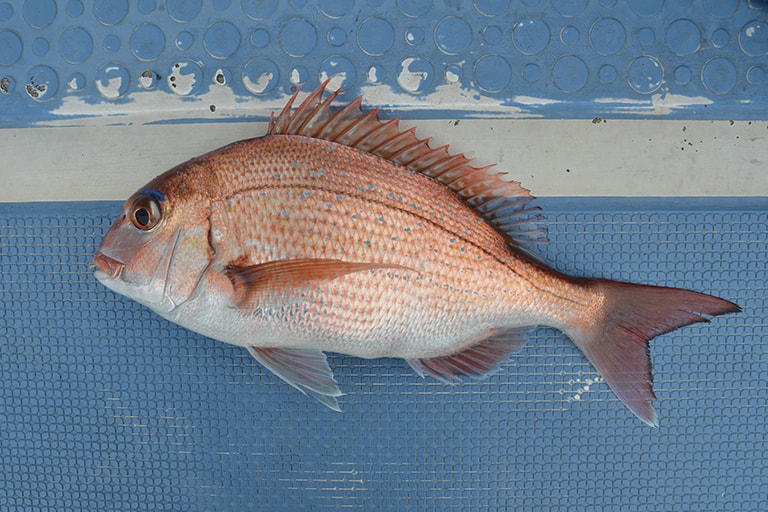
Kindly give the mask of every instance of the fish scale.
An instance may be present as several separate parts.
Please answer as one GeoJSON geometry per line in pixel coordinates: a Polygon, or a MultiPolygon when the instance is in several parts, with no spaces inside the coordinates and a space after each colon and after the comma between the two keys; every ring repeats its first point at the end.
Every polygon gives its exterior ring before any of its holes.
{"type": "Polygon", "coordinates": [[[530,243],[543,239],[539,213],[528,206],[533,197],[518,183],[474,166],[462,155],[451,154],[446,147],[432,148],[411,130],[400,131],[397,119],[380,122],[376,110],[361,113],[359,98],[337,111],[330,107],[339,91],[323,100],[324,84],[292,111],[295,94],[277,118],[273,117],[265,137],[237,142],[173,168],[131,196],[94,257],[97,278],[106,286],[137,300],[168,319],[214,339],[246,347],[257,360],[289,384],[337,411],[340,392],[323,351],[332,351],[366,358],[401,357],[418,373],[452,383],[464,376],[479,377],[497,369],[526,339],[526,332],[537,325],[553,326],[565,332],[593,364],[626,406],[646,424],[656,425],[648,340],[673,329],[739,310],[735,303],[689,290],[571,277],[552,269],[532,254],[530,243]]]}

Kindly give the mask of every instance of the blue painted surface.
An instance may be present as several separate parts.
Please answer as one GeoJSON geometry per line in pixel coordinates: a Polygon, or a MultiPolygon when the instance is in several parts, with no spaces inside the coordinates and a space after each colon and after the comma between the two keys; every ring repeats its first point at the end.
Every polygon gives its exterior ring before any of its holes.
{"type": "Polygon", "coordinates": [[[768,354],[766,262],[768,207],[765,197],[746,200],[604,200],[583,199],[543,199],[551,240],[541,251],[555,266],[570,273],[687,287],[720,295],[740,304],[745,311],[659,337],[651,344],[661,428],[649,429],[626,411],[569,341],[554,330],[540,329],[496,376],[452,387],[419,378],[400,360],[362,360],[333,354],[329,360],[345,393],[339,415],[302,396],[253,361],[243,349],[210,340],[168,323],[141,306],[100,286],[92,276],[90,257],[121,206],[117,203],[0,204],[0,510],[338,510],[344,507],[383,510],[761,510],[768,500],[768,429],[766,425],[768,354]]]}
{"type": "Polygon", "coordinates": [[[657,115],[680,118],[729,119],[765,119],[768,114],[768,7],[764,0],[686,0],[673,2],[638,0],[551,0],[399,1],[202,1],[104,0],[99,2],[38,0],[0,4],[0,127],[22,126],[93,113],[67,104],[97,105],[114,115],[160,90],[150,110],[160,121],[179,99],[200,100],[216,88],[228,88],[238,101],[279,99],[297,85],[313,87],[324,77],[334,77],[355,95],[364,87],[382,86],[389,91],[392,108],[420,108],[403,112],[405,116],[483,116],[488,110],[471,102],[485,100],[498,108],[496,115],[521,111],[523,115],[551,117],[638,117],[657,115]],[[467,106],[446,105],[444,89],[451,99],[469,99],[467,106]]]}

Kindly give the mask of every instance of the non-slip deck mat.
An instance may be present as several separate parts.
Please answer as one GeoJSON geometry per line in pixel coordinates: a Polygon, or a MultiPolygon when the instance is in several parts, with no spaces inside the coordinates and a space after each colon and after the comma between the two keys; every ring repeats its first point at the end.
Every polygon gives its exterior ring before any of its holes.
{"type": "Polygon", "coordinates": [[[768,496],[766,407],[768,403],[767,211],[766,200],[638,200],[554,199],[540,201],[546,211],[551,240],[541,251],[556,267],[571,273],[693,288],[735,300],[745,311],[659,337],[651,344],[661,427],[652,429],[630,415],[569,341],[553,329],[537,329],[531,340],[499,373],[485,380],[452,386],[418,378],[401,360],[364,360],[333,354],[329,360],[345,393],[340,415],[297,393],[251,359],[245,350],[212,341],[168,323],[132,301],[107,291],[92,278],[91,255],[121,206],[117,203],[0,204],[0,510],[170,510],[683,510],[764,510],[768,496]]]}

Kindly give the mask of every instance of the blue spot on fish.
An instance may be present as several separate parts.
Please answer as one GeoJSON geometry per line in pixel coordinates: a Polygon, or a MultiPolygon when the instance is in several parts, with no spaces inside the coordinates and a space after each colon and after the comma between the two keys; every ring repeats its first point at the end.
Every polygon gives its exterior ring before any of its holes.
{"type": "Polygon", "coordinates": [[[286,210],[282,210],[280,213],[281,217],[286,218],[288,218],[288,212],[286,210]]]}
{"type": "Polygon", "coordinates": [[[165,201],[165,195],[157,190],[148,188],[145,188],[141,190],[141,192],[152,197],[159,202],[161,202],[165,201]]]}
{"type": "Polygon", "coordinates": [[[277,172],[278,173],[274,173],[274,177],[278,179],[280,179],[282,177],[281,173],[277,172]]]}
{"type": "Polygon", "coordinates": [[[337,200],[341,201],[345,199],[345,196],[342,194],[338,194],[336,197],[337,200]]]}

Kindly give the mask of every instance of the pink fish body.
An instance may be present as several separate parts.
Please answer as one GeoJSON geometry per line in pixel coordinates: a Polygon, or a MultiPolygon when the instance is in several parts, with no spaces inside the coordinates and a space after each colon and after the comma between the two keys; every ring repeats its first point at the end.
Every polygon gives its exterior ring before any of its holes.
{"type": "Polygon", "coordinates": [[[471,166],[463,155],[450,155],[446,147],[432,149],[411,130],[401,132],[396,121],[379,122],[376,110],[361,114],[359,99],[336,111],[329,108],[337,93],[322,101],[323,85],[291,113],[293,99],[270,125],[267,136],[235,143],[185,163],[154,179],[125,202],[123,213],[105,237],[94,259],[97,279],[111,289],[144,304],[171,321],[212,338],[245,347],[259,361],[291,385],[336,410],[340,393],[323,351],[337,352],[365,358],[402,357],[417,371],[452,383],[463,376],[480,376],[494,370],[525,341],[526,331],[540,324],[563,330],[580,348],[630,410],[648,424],[656,425],[647,340],[682,326],[707,320],[704,316],[738,311],[738,307],[727,301],[692,291],[568,277],[548,267],[525,249],[526,243],[542,237],[535,209],[526,207],[533,198],[520,184],[471,166]]]}

